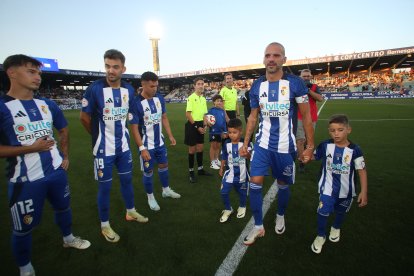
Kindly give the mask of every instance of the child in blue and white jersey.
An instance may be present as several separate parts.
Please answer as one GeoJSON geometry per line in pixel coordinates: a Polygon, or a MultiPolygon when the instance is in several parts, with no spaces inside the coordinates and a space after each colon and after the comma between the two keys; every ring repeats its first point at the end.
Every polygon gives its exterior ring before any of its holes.
{"type": "Polygon", "coordinates": [[[221,143],[223,139],[227,138],[227,129],[226,122],[229,120],[223,106],[223,99],[221,95],[217,94],[212,99],[214,107],[210,108],[208,111],[208,115],[213,115],[215,118],[215,124],[210,124],[207,120],[207,124],[210,128],[209,130],[210,152],[210,157],[211,163],[210,168],[215,169],[220,169],[220,165],[219,156],[221,143]]]}
{"type": "Polygon", "coordinates": [[[364,158],[361,149],[355,144],[348,140],[348,135],[352,132],[346,115],[340,114],[331,116],[329,123],[329,133],[332,139],[326,140],[319,145],[314,152],[314,159],[322,161],[321,176],[318,184],[320,197],[317,213],[318,234],[311,247],[312,251],[316,253],[320,253],[325,242],[326,238],[326,227],[329,214],[334,212],[336,216],[330,231],[329,240],[332,242],[338,242],[340,238],[340,229],[346,213],[350,209],[353,199],[356,195],[355,184],[355,173],[357,170],[361,187],[358,199],[359,207],[364,207],[368,203],[367,190],[367,175],[364,158]]]}
{"type": "MultiPolygon", "coordinates": [[[[239,149],[243,146],[244,140],[241,136],[242,134],[242,123],[240,119],[235,118],[230,120],[227,125],[229,138],[224,141],[222,148],[222,159],[219,173],[222,177],[221,195],[225,208],[222,212],[220,222],[223,223],[227,221],[229,217],[233,212],[230,202],[229,194],[233,186],[239,195],[240,202],[237,212],[237,218],[241,218],[245,217],[249,176],[247,160],[249,160],[250,154],[242,158],[239,154],[239,149]],[[226,171],[223,170],[226,166],[226,171]]],[[[249,146],[248,151],[250,152],[253,147],[249,146]]]]}

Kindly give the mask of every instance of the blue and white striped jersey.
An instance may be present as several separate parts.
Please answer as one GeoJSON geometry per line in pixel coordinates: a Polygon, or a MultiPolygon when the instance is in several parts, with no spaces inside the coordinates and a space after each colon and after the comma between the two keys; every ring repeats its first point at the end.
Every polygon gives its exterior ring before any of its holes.
{"type": "Polygon", "coordinates": [[[139,95],[135,98],[131,107],[129,119],[130,124],[138,124],[141,137],[143,141],[143,145],[149,150],[159,147],[164,145],[164,138],[162,132],[162,116],[166,111],[165,103],[164,99],[161,94],[157,93],[152,99],[146,99],[141,95],[139,95]]]}
{"type": "Polygon", "coordinates": [[[296,145],[293,130],[292,118],[296,111],[294,107],[294,102],[303,103],[308,101],[308,89],[301,78],[290,74],[284,73],[283,78],[275,82],[270,82],[263,76],[256,80],[252,85],[250,92],[250,102],[251,108],[259,108],[260,118],[259,130],[256,136],[256,142],[262,148],[281,153],[292,153],[296,151],[296,145]]]}
{"type": "Polygon", "coordinates": [[[92,83],[85,92],[82,102],[82,111],[90,114],[91,118],[92,143],[93,147],[93,155],[98,155],[111,156],[115,155],[119,152],[124,152],[129,150],[129,134],[127,126],[127,116],[131,102],[134,96],[134,88],[126,82],[121,81],[121,87],[117,89],[112,88],[107,84],[106,79],[101,79],[92,83]]]}
{"type": "MultiPolygon", "coordinates": [[[[244,183],[249,180],[249,176],[247,160],[239,155],[239,150],[243,145],[244,140],[242,137],[237,144],[233,144],[230,139],[226,139],[223,144],[221,152],[222,160],[225,160],[228,168],[225,172],[223,176],[223,180],[228,183],[244,183]]],[[[248,149],[250,152],[252,149],[251,144],[250,142],[248,149]]]]}
{"type": "Polygon", "coordinates": [[[355,171],[359,169],[365,169],[365,163],[363,154],[358,145],[351,143],[346,147],[342,148],[335,145],[332,139],[323,141],[315,150],[314,153],[315,160],[322,160],[321,169],[321,176],[318,184],[319,190],[318,188],[319,193],[339,198],[350,198],[356,195],[355,188],[355,171]]]}
{"type": "MultiPolygon", "coordinates": [[[[14,146],[27,146],[31,145],[38,139],[43,137],[51,140],[55,140],[53,136],[53,127],[59,130],[67,127],[67,122],[62,112],[56,104],[50,100],[42,98],[37,98],[30,100],[19,100],[6,95],[0,98],[0,144],[14,146]]],[[[20,182],[33,181],[40,179],[50,174],[62,164],[62,157],[55,143],[51,150],[47,151],[26,154],[8,158],[7,176],[12,183],[20,182]]]]}

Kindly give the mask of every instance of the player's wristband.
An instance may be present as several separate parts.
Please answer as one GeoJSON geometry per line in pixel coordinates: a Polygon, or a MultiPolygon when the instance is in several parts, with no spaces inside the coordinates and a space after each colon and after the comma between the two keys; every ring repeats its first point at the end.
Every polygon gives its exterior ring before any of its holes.
{"type": "Polygon", "coordinates": [[[147,149],[146,148],[144,145],[143,146],[142,144],[139,148],[139,150],[140,152],[147,149]]]}

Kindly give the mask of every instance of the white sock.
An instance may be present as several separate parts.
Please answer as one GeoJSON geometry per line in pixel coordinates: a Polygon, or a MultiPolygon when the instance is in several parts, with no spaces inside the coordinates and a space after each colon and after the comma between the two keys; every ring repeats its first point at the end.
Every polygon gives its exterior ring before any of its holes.
{"type": "Polygon", "coordinates": [[[165,192],[169,192],[170,191],[170,187],[168,186],[166,187],[162,187],[163,191],[165,192]]]}
{"type": "Polygon", "coordinates": [[[147,194],[148,199],[150,200],[154,199],[154,196],[152,192],[151,194],[147,194]]]}
{"type": "Polygon", "coordinates": [[[28,272],[34,271],[34,269],[30,261],[29,263],[23,266],[21,266],[19,267],[20,271],[21,274],[30,273],[28,272]]]}
{"type": "Polygon", "coordinates": [[[129,212],[133,212],[136,211],[135,207],[134,207],[130,209],[126,209],[128,213],[129,212]]]}
{"type": "Polygon", "coordinates": [[[64,236],[63,239],[64,242],[67,243],[73,241],[75,238],[73,234],[72,233],[67,236],[64,236]]]}
{"type": "Polygon", "coordinates": [[[101,229],[102,227],[106,227],[110,226],[110,225],[109,221],[104,221],[106,222],[101,222],[101,229]]]}
{"type": "Polygon", "coordinates": [[[254,227],[257,229],[259,229],[263,228],[263,225],[255,225],[254,227]]]}

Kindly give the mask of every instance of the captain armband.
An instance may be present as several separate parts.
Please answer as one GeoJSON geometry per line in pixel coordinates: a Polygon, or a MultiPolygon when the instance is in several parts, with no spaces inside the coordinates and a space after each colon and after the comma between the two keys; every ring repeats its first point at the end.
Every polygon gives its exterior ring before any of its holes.
{"type": "Polygon", "coordinates": [[[355,168],[357,170],[361,170],[366,168],[365,163],[364,157],[362,156],[360,157],[359,157],[354,160],[355,168]]]}

